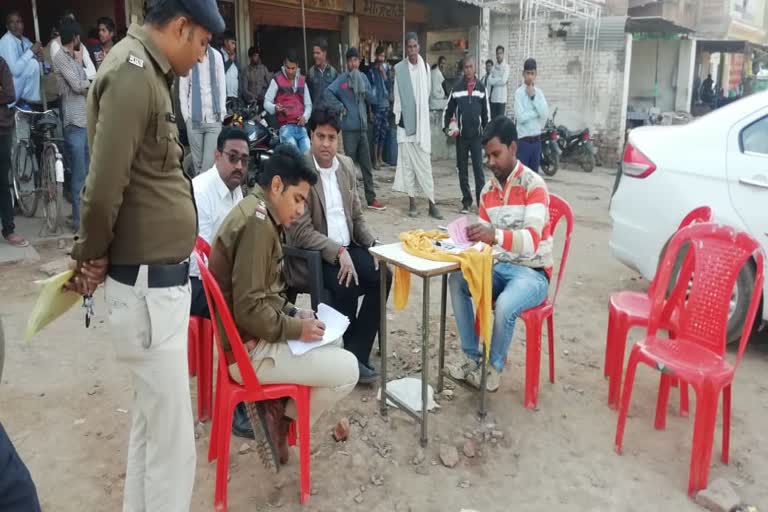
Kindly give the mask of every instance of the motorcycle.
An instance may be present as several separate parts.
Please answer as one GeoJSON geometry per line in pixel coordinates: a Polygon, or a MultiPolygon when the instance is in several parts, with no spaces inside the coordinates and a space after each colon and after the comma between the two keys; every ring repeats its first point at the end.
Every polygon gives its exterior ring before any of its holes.
{"type": "Polygon", "coordinates": [[[548,176],[553,176],[558,172],[560,157],[562,151],[558,143],[559,139],[559,135],[555,126],[554,121],[557,111],[557,107],[552,116],[546,123],[541,135],[541,143],[542,151],[540,165],[543,172],[548,176]]]}
{"type": "MultiPolygon", "coordinates": [[[[573,132],[569,130],[563,125],[559,125],[556,130],[559,138],[558,144],[562,152],[562,159],[574,159],[580,166],[584,172],[592,172],[596,165],[597,151],[590,137],[590,132],[588,128],[573,132]]],[[[553,116],[553,125],[554,123],[554,114],[553,116]]]]}

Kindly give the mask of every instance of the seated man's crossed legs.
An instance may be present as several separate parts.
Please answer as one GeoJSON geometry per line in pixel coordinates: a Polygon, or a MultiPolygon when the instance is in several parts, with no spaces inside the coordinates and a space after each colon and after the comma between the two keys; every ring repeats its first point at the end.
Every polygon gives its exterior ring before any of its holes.
{"type": "MultiPolygon", "coordinates": [[[[344,336],[344,348],[354,354],[359,364],[360,383],[369,384],[377,382],[379,375],[369,361],[371,350],[379,330],[380,320],[380,271],[376,267],[374,260],[368,249],[353,245],[348,248],[348,252],[353,261],[358,280],[357,285],[353,280],[348,286],[339,279],[340,265],[323,262],[323,274],[324,286],[331,292],[331,306],[349,318],[350,325],[344,336]],[[362,304],[359,305],[359,297],[363,297],[362,304]]],[[[388,297],[392,282],[392,274],[388,269],[387,292],[388,297]]]]}
{"type": "MultiPolygon", "coordinates": [[[[486,386],[489,391],[496,391],[500,384],[501,375],[512,339],[517,318],[523,311],[539,305],[546,299],[549,282],[543,271],[511,263],[499,262],[494,264],[492,280],[493,296],[495,304],[491,345],[486,386]]],[[[479,337],[475,329],[475,313],[468,285],[461,273],[454,273],[449,276],[449,285],[452,305],[461,341],[463,355],[459,363],[448,368],[449,374],[456,379],[465,380],[479,389],[482,377],[480,364],[482,356],[479,337]]]]}
{"type": "MultiPolygon", "coordinates": [[[[249,351],[250,358],[257,377],[261,384],[275,384],[286,383],[310,386],[310,425],[314,424],[321,415],[350,393],[357,384],[358,376],[357,361],[351,353],[341,348],[341,340],[333,343],[311,350],[299,356],[293,354],[287,343],[281,342],[272,344],[262,341],[249,351]]],[[[291,421],[297,419],[296,406],[292,400],[270,400],[257,403],[262,409],[264,417],[262,424],[266,429],[271,440],[275,442],[281,464],[287,464],[289,456],[289,449],[287,445],[288,428],[291,421]]],[[[243,382],[237,364],[230,364],[229,373],[236,382],[243,382]]],[[[257,444],[266,440],[257,435],[257,444]]],[[[256,433],[261,434],[261,429],[255,429],[256,433]]],[[[263,447],[257,446],[261,453],[263,447]]]]}

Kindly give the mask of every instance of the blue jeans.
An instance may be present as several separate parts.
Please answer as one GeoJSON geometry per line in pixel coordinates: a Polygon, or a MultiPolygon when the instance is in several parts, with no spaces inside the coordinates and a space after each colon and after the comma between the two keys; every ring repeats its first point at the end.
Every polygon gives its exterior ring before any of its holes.
{"type": "Polygon", "coordinates": [[[294,145],[299,149],[302,154],[307,154],[310,150],[310,142],[306,128],[298,125],[285,125],[280,128],[279,132],[280,142],[294,145]]]}
{"type": "Polygon", "coordinates": [[[71,174],[72,216],[73,229],[78,231],[80,224],[80,195],[84,185],[90,162],[86,129],[72,125],[67,125],[64,129],[64,137],[70,149],[71,158],[70,162],[71,174]]]}
{"type": "Polygon", "coordinates": [[[538,174],[539,171],[542,147],[540,141],[537,137],[535,141],[529,140],[518,140],[517,158],[526,166],[538,174]]]}
{"type": "MultiPolygon", "coordinates": [[[[525,266],[503,262],[494,263],[492,279],[493,297],[495,304],[490,354],[490,362],[497,370],[502,371],[512,338],[517,317],[524,311],[541,304],[547,297],[549,282],[544,273],[525,266]]],[[[460,337],[463,351],[472,360],[481,360],[482,352],[478,349],[479,337],[475,330],[475,315],[468,285],[462,274],[459,272],[449,275],[449,283],[452,306],[460,337]]]]}

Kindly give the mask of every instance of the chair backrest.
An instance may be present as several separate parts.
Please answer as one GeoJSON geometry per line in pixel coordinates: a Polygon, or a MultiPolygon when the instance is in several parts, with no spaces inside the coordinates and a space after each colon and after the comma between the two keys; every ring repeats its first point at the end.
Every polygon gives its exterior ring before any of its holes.
{"type": "Polygon", "coordinates": [[[206,266],[197,248],[195,252],[211,317],[218,352],[219,366],[220,371],[229,378],[228,367],[223,347],[221,327],[223,328],[241,375],[243,385],[252,389],[260,389],[261,385],[250,362],[250,359],[237,329],[231,313],[217,282],[206,266]]]}
{"type": "Polygon", "coordinates": [[[206,260],[210,257],[211,248],[209,244],[205,239],[200,236],[198,236],[196,240],[195,247],[195,251],[199,252],[206,260]]]}
{"type": "MultiPolygon", "coordinates": [[[[677,231],[695,223],[710,222],[712,219],[712,209],[708,206],[700,206],[690,211],[683,219],[678,227],[677,231]]],[[[658,271],[649,285],[648,296],[652,295],[655,288],[658,275],[658,271]]]]}
{"type": "Polygon", "coordinates": [[[549,207],[550,223],[550,232],[553,237],[556,228],[560,220],[564,218],[566,221],[566,230],[560,264],[557,273],[557,277],[555,291],[551,302],[554,304],[559,291],[569,252],[574,223],[574,214],[569,204],[562,198],[554,194],[550,194],[550,203],[549,207]]]}
{"type": "Polygon", "coordinates": [[[731,299],[737,279],[744,265],[755,265],[756,274],[754,287],[742,332],[736,363],[738,365],[749,337],[762,293],[764,274],[764,253],[758,242],[749,235],[729,227],[710,223],[700,223],[683,228],[674,235],[659,267],[657,285],[651,298],[652,303],[648,329],[648,336],[654,336],[664,318],[668,287],[679,252],[684,245],[688,247],[685,261],[677,279],[675,290],[681,297],[677,299],[670,297],[669,301],[676,301],[679,315],[676,325],[676,335],[699,344],[720,355],[725,353],[727,341],[727,326],[731,299]]]}

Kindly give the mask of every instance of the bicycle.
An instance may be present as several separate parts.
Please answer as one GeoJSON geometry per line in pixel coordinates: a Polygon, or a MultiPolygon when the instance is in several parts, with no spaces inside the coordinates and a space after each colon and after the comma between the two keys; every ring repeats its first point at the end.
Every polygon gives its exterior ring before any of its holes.
{"type": "Polygon", "coordinates": [[[63,198],[64,172],[63,156],[56,143],[63,144],[63,139],[54,137],[54,133],[59,124],[57,115],[52,109],[41,112],[28,111],[16,107],[17,142],[14,148],[12,157],[14,165],[13,183],[15,199],[22,214],[32,218],[36,213],[39,200],[43,199],[44,215],[49,232],[54,233],[58,232],[61,223],[63,198]],[[19,137],[19,118],[26,116],[32,120],[28,138],[19,137]]]}

